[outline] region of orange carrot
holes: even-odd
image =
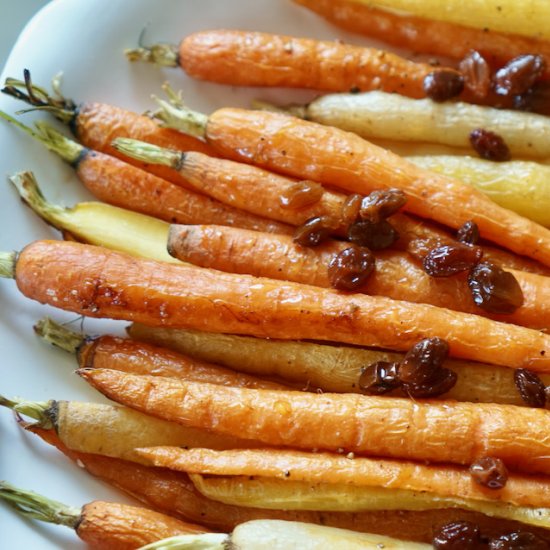
[[[218,200],[232,207],[266,218],[296,226],[300,225],[313,217],[326,216],[338,224],[346,198],[344,194],[324,189],[314,182],[298,181],[246,164],[212,157],[196,152],[182,152],[156,147],[138,141],[118,139],[113,144],[120,152],[149,163],[161,163],[179,171],[180,175],[199,192]],[[439,244],[450,244],[454,239],[442,229],[404,214],[395,214],[390,219],[401,235],[395,246],[404,251],[413,239],[429,240]],[[484,246],[485,258],[505,267],[550,275],[550,270],[542,265],[492,247]],[[301,200],[301,206],[289,207],[284,203]],[[341,226],[335,232],[341,236],[346,234]],[[272,232],[284,233],[280,230]]]
[[[57,93],[55,98],[50,96],[43,89],[33,85],[29,70],[24,70],[24,81],[11,78],[7,78],[2,92],[15,97],[37,107],[45,107],[59,120],[67,124],[75,135],[85,147],[116,157],[121,157],[110,144],[116,137],[131,137],[162,146],[184,151],[198,151],[215,156],[214,150],[202,141],[192,137],[179,135],[173,130],[161,127],[152,119],[112,105],[95,102],[86,102],[79,105]],[[178,185],[186,186],[186,182],[178,175],[161,166],[151,166],[132,159],[129,163]]]
[[[479,51],[494,67],[500,67],[513,58],[528,53],[543,55],[548,62],[550,58],[550,43],[540,39],[497,32],[491,29],[477,29],[447,22],[430,20],[408,14],[400,14],[351,0],[294,0],[294,2],[304,6],[344,29],[366,35],[400,48],[404,48],[419,53],[430,54],[459,59],[463,58],[472,50]],[[550,67],[546,66],[545,77],[550,76]]]
[[[518,506],[539,507],[550,507],[550,477],[510,475],[504,488],[497,490],[489,490],[478,484],[473,484],[470,473],[464,468],[442,465],[436,466],[396,460],[381,460],[359,457],[352,458],[330,453],[314,453],[277,449],[249,449],[220,451],[200,448],[190,449],[163,446],[137,449],[137,454],[156,467],[164,467],[192,474],[231,476],[255,476],[286,479],[316,483],[344,484],[428,492],[440,496],[457,497],[469,499],[507,502]]]
[[[229,532],[240,523],[251,520],[268,518],[301,521],[399,537],[405,532],[408,540],[431,542],[433,537],[433,526],[458,521],[472,521],[488,536],[498,536],[525,527],[516,522],[492,518],[478,513],[457,509],[450,509],[423,511],[374,511],[366,513],[353,513],[263,510],[228,505],[208,499],[199,493],[187,475],[165,469],[148,467],[122,460],[90,454],[71,452],[62,445],[53,431],[33,428],[34,432],[47,442],[55,446],[73,461],[77,461],[91,474],[127,493],[159,511],[184,520],[202,524],[212,529]],[[544,529],[529,527],[530,531],[550,542],[550,533]]]
[[[208,529],[190,524],[166,515],[145,508],[103,501],[93,501],[84,505],[79,509],[67,506],[32,492],[20,489],[4,482],[0,482],[0,498],[12,505],[15,509],[25,515],[48,522],[69,527],[75,530],[77,535],[92,548],[99,550],[134,550],[143,545],[176,535],[206,533]]]
[[[423,87],[424,78],[431,73],[442,70],[425,63],[413,62],[392,53],[372,48],[354,46],[337,41],[323,41],[257,32],[226,30],[213,30],[194,33],[186,37],[178,47],[165,44],[128,51],[127,55],[132,60],[141,59],[175,67],[179,65],[187,74],[195,78],[225,84],[247,86],[274,86],[308,88],[327,91],[380,90],[399,93],[414,98],[426,97]],[[455,72],[452,68],[443,70]]]
[[[335,186],[350,192],[366,194],[377,188],[398,187],[408,195],[405,210],[456,229],[471,219],[478,225],[481,236],[521,255],[527,255],[550,267],[550,230],[497,205],[480,192],[457,180],[421,169],[412,163],[353,134],[332,127],[324,126],[279,113],[263,112],[227,108],[215,111],[201,129],[208,142],[224,157],[259,165],[265,168],[297,177]]]
[[[515,368],[520,367],[540,372],[550,372],[550,337],[537,331],[428,305],[396,301],[387,298],[362,295],[345,295],[331,290],[241,275],[227,274],[200,268],[139,259],[102,248],[71,242],[37,241],[20,252],[16,264],[12,255],[0,256],[0,275],[15,278],[20,291],[29,298],[87,316],[131,320],[155,326],[168,326],[224,333],[242,334],[287,339],[311,339],[335,341],[398,350],[407,350],[422,338],[438,336],[448,340],[451,356]]]
[[[328,271],[329,264],[337,254],[349,247],[350,243],[330,241],[314,248],[307,248],[294,244],[292,237],[218,226],[195,225],[181,226],[171,225],[167,249],[172,256],[195,265],[232,273],[237,273],[290,281],[327,288],[331,287]],[[385,296],[398,300],[430,304],[458,311],[472,313],[541,330],[550,331],[550,278],[523,272],[513,272],[521,287],[524,297],[524,304],[510,315],[494,315],[486,313],[474,304],[466,279],[466,275],[444,278],[430,277],[407,253],[391,250],[376,252],[376,267],[365,283],[355,291],[373,295]]]
[[[481,457],[489,456],[502,459],[511,470],[535,473],[550,474],[550,412],[540,409],[515,407],[507,405],[428,401],[421,403],[402,398],[365,396],[356,394],[324,394],[233,388],[157,377],[132,375],[113,370],[81,369],[77,373],[108,398],[151,415],[186,425],[260,441],[269,445],[310,449],[340,450],[374,456],[469,465]]]
[[[82,183],[99,199],[109,204],[159,218],[174,223],[177,219],[181,223],[199,223],[209,219],[211,223],[234,224],[248,228],[291,233],[291,228],[234,208],[204,195],[171,183],[154,175],[111,156],[85,147],[67,138],[45,123],[38,123],[36,131],[24,125],[12,117],[0,111],[0,116],[36,139],[71,165]]]

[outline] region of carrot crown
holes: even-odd
[[[256,99],[251,102],[252,109],[264,111],[280,113],[284,114],[288,114],[298,118],[305,119],[307,118],[308,104],[301,105],[299,104],[291,104],[284,106],[280,106],[276,105],[264,100]]]
[[[44,88],[37,86],[32,83],[30,72],[28,69],[24,69],[24,79],[23,81],[9,77],[6,80],[2,92],[25,102],[32,106],[32,108],[20,112],[25,112],[35,110],[46,110],[52,112],[58,119],[69,125],[74,119],[76,113],[77,107],[73,101],[62,96],[60,90],[61,74],[56,75],[52,80],[52,85],[53,95],[50,95]]]
[[[56,322],[49,318],[45,318],[38,321],[33,327],[37,335],[39,336],[48,343],[53,345],[70,353],[77,353],[81,345],[87,340],[86,336],[71,330]]]
[[[206,533],[202,534],[198,534],[180,535],[160,540],[142,547],[138,550],[226,550],[230,547],[228,535],[220,533]]]
[[[133,62],[138,61],[153,63],[159,66],[176,67],[179,65],[179,51],[176,45],[168,43],[156,43],[149,46],[145,45],[144,38],[146,27],[141,31],[138,40],[138,47],[133,49],[130,48],[123,51],[129,61]]]
[[[45,402],[28,401],[18,398],[8,399],[0,394],[0,405],[8,408],[14,411],[18,415],[22,415],[30,417],[38,421],[32,425],[36,427],[46,429],[50,429],[55,428],[57,412],[57,402],[52,400]]]
[[[0,481],[0,498],[10,505],[23,516],[49,523],[66,526],[75,530],[80,520],[80,509],[68,506],[62,503],[47,498],[34,492],[20,489],[4,481]]]
[[[164,165],[172,168],[176,170],[180,170],[184,161],[185,153],[160,147],[152,144],[128,138],[117,138],[110,144],[117,150],[125,155],[148,163]]]
[[[0,252],[0,278],[6,278],[15,279],[15,268],[17,256],[17,252]]]

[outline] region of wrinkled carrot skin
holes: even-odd
[[[206,218],[212,223],[234,225],[254,229],[263,228],[264,231],[289,233],[293,230],[284,224],[278,223],[223,204],[216,200],[174,184],[111,156],[100,152],[90,150],[83,155],[76,166],[77,175],[84,185],[99,199],[110,204],[152,216],[173,223],[203,223]]]
[[[313,217],[326,216],[335,221],[340,219],[346,195],[324,189],[319,202],[296,209],[285,207],[281,204],[281,195],[291,195],[297,180],[289,178],[246,164],[212,157],[196,152],[189,152],[184,155],[180,173],[197,191],[238,209],[266,218],[296,226],[301,225]],[[429,239],[441,241],[441,244],[454,241],[452,237],[424,220],[421,221],[404,214],[396,214],[390,218],[400,234],[400,239],[395,246],[405,251],[409,242],[414,239]],[[520,270],[539,272],[550,275],[550,269],[524,258],[484,245],[485,257],[500,265]],[[335,233],[342,235],[346,234],[340,226]],[[284,233],[280,230],[273,233]]]
[[[131,375],[111,370],[82,369],[77,373],[108,398],[148,414],[186,425],[259,441],[274,446],[352,452],[372,456],[468,465],[481,457],[489,456],[502,459],[511,470],[533,473],[550,474],[550,411],[494,404],[458,402],[415,402],[411,399],[344,394],[288,392],[234,388],[156,377]]]
[[[308,522],[398,537],[406,536],[407,540],[431,542],[434,527],[454,521],[470,521],[478,525],[487,536],[496,536],[524,528],[520,523],[492,518],[478,513],[456,509],[447,509],[417,512],[403,511],[386,511],[362,513],[353,513],[261,510],[228,505],[208,499],[200,494],[185,474],[165,469],[148,467],[122,460],[83,453],[75,453],[63,447],[53,431],[32,428],[34,432],[47,442],[55,446],[73,461],[79,460],[88,472],[159,511],[186,521],[196,522],[215,530],[229,532],[240,523],[256,519],[279,519]],[[550,531],[530,526],[529,530],[550,542]]]
[[[251,375],[248,375],[182,355],[164,348],[141,342],[113,336],[102,336],[94,340],[87,342],[80,348],[78,361],[81,368],[107,368],[129,373],[178,378],[200,382],[205,382],[223,385],[234,385],[242,387],[274,389],[289,389],[284,385],[266,381]]]
[[[177,535],[203,533],[209,530],[185,523],[175,518],[148,509],[115,503],[98,501],[94,501],[83,506],[80,521],[76,530],[79,537],[94,549],[103,550],[135,550],[144,545],[166,538]]]
[[[469,471],[464,468],[442,465],[436,466],[403,461],[377,460],[359,457],[351,459],[341,455],[326,453],[308,453],[290,450],[250,449],[219,451],[201,448],[187,449],[171,446],[140,448],[136,453],[153,465],[193,474],[232,476],[258,476],[272,478],[289,479],[285,472],[290,472],[291,480],[317,483],[348,484],[355,486],[366,486],[426,492],[441,496],[504,502],[519,506],[536,507],[550,507],[550,479],[545,477],[510,475],[504,488],[499,490],[490,490],[478,484],[473,484]]]
[[[515,57],[528,53],[539,54],[550,60],[550,45],[547,41],[510,34],[501,33],[490,29],[477,29],[447,22],[430,20],[406,14],[401,15],[352,0],[294,0],[294,2],[304,6],[346,30],[362,34],[414,52],[461,59],[472,50],[478,50],[494,67],[500,67]],[[545,77],[550,76],[550,67],[546,66]]]
[[[179,226],[172,225],[169,234],[168,249],[171,255],[183,261],[199,266],[229,272],[290,281],[327,288],[331,287],[327,268],[335,255],[349,247],[350,243],[330,241],[311,249],[294,244],[292,237],[218,226],[197,225]],[[431,277],[408,254],[393,250],[377,251],[375,270],[356,292],[387,297],[397,300],[429,304],[454,310],[480,315],[499,320],[550,332],[550,278],[523,272],[513,272],[524,293],[524,305],[510,315],[490,315],[475,305],[464,274],[455,277],[437,278]]]
[[[518,254],[528,256],[550,267],[550,230],[497,205],[479,191],[455,179],[424,170],[389,151],[376,146],[354,134],[282,114],[227,108],[218,110],[210,116],[206,130],[207,141],[224,157],[253,164],[298,178],[307,179],[334,186],[347,191],[364,195],[377,188],[396,187],[405,191],[408,200],[403,209],[425,218],[432,219],[444,225],[457,229],[470,219],[477,223],[482,237]]]
[[[228,274],[191,266],[180,266],[136,258],[98,247],[63,241],[38,241],[28,246],[19,254],[15,277],[20,291],[29,298],[87,316],[135,321],[150,325],[287,339],[311,339],[335,341],[405,351],[422,338],[438,336],[446,339],[450,346],[451,356],[511,367],[525,367],[537,372],[550,372],[550,337],[533,330],[424,304],[414,304],[364,295],[347,295],[327,289],[242,275]]]
[[[177,173],[164,166],[150,164],[124,156],[111,145],[112,141],[119,137],[127,137],[148,142],[163,147],[184,151],[196,151],[215,156],[215,151],[204,142],[191,136],[185,135],[171,129],[161,127],[151,118],[117,107],[107,104],[90,102],[80,105],[71,126],[76,137],[88,148],[113,156],[173,183],[188,188],[187,182]]]
[[[213,30],[191,34],[182,41],[179,48],[179,63],[186,73],[195,78],[225,84],[247,86],[275,86],[312,89],[337,92],[358,89],[362,91],[379,90],[398,93],[414,98],[424,98],[423,79],[436,69],[428,64],[412,62],[389,52],[372,48],[359,47],[335,41],[324,41],[263,33],[226,30]]]

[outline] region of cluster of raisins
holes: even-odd
[[[311,247],[316,246],[325,241],[336,231],[343,231],[351,245],[334,256],[328,267],[328,275],[331,287],[342,290],[355,290],[363,285],[375,268],[375,259],[371,251],[386,249],[399,239],[399,234],[386,219],[399,210],[406,202],[406,196],[400,189],[390,189],[374,191],[365,197],[355,194],[348,197],[343,206],[340,220],[336,221],[326,216],[313,217],[295,230],[294,242],[302,246]],[[308,186],[306,193],[307,197],[317,196]]]
[[[522,290],[514,276],[493,263],[486,261],[482,261],[483,250],[476,246],[479,235],[479,231],[474,221],[468,221],[458,230],[456,243],[439,245],[429,248],[429,242],[412,243],[409,250],[416,259],[420,258],[425,272],[432,277],[447,277],[468,271],[468,284],[474,303],[488,313],[505,314],[511,314],[522,305],[524,299]]]
[[[361,390],[370,395],[380,395],[391,391],[400,388],[408,395],[415,398],[426,398],[438,396],[447,392],[455,385],[457,377],[455,372],[442,366],[449,353],[449,346],[445,340],[436,337],[421,340],[410,349],[400,363],[380,361],[372,364],[362,369],[358,384]]]
[[[479,527],[473,523],[466,521],[456,521],[444,525],[435,531],[432,543],[436,550],[544,550],[548,549],[548,543],[536,535],[527,531],[517,531],[505,534],[498,537],[492,538],[483,537]]]

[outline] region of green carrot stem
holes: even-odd
[[[48,343],[53,345],[70,353],[76,353],[82,344],[86,341],[87,337],[86,336],[71,330],[56,322],[49,318],[45,318],[40,320],[34,325],[34,329],[37,334]]]
[[[0,405],[10,409],[19,414],[30,417],[37,421],[34,426],[45,429],[51,429],[55,427],[57,414],[57,402],[51,400],[46,402],[28,401],[18,398],[8,399],[0,394]]]
[[[170,67],[177,67],[179,64],[179,54],[177,45],[166,43],[157,43],[150,46],[145,46],[141,45],[137,48],[124,50],[124,53],[130,62],[141,61],[152,63],[159,66]]]
[[[230,543],[230,539],[228,535],[220,533],[203,533],[205,534],[181,535],[160,540],[142,547],[138,550],[227,550],[231,548]]]
[[[162,148],[152,144],[128,138],[118,138],[113,141],[111,145],[120,152],[129,157],[150,163],[164,165],[172,168],[176,170],[180,170],[182,165],[185,153],[168,149]]]
[[[0,252],[0,278],[8,278],[15,279],[15,271],[17,256],[17,252]]]

